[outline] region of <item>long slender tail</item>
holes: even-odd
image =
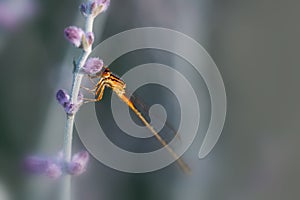
[[[191,171],[189,167],[177,154],[164,140],[156,131],[147,121],[142,115],[139,111],[134,105],[128,97],[127,97],[123,94],[118,94],[118,95],[122,101],[128,105],[131,109],[139,118],[144,124],[153,134],[162,145],[164,146],[177,162],[182,170],[186,173],[189,174]]]

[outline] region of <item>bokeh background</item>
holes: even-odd
[[[110,169],[93,158],[86,174],[74,180],[74,199],[93,200],[97,199],[164,200],[246,200],[250,199],[265,200],[299,199],[300,140],[299,129],[300,109],[299,80],[300,12],[300,2],[289,0],[255,0],[249,1],[225,0],[192,0],[188,1],[170,0],[112,0],[109,10],[95,21],[96,44],[115,34],[132,28],[153,26],[174,29],[190,36],[203,45],[216,63],[224,80],[227,94],[228,106],[227,118],[221,138],[211,153],[203,160],[198,160],[197,155],[203,135],[199,135],[183,157],[193,170],[192,176],[184,176],[175,164],[159,171],[143,174],[129,174]],[[43,0],[0,0],[0,63],[1,69],[0,90],[1,94],[0,105],[0,196],[0,200],[19,199],[40,200],[55,199],[59,185],[54,182],[25,175],[20,168],[21,160],[27,155],[36,153],[40,154],[53,155],[61,148],[65,118],[62,110],[55,102],[56,89],[71,87],[72,58],[80,52],[68,45],[63,36],[63,31],[66,26],[83,24],[83,19],[78,12],[79,0]],[[192,67],[176,56],[157,51],[146,50],[131,53],[123,56],[112,64],[112,69],[120,75],[136,65],[149,62],[158,62],[184,69],[188,75]],[[96,105],[103,109],[104,117],[109,111],[109,102],[110,90],[102,102]],[[75,132],[74,147],[75,152],[84,148]],[[200,79],[199,86],[203,91],[204,100],[209,97]],[[154,96],[146,93],[145,99],[152,103]],[[119,132],[112,131],[112,138],[117,140]],[[113,122],[109,119],[104,119],[105,124],[109,127]],[[144,145],[129,143],[139,149]],[[210,116],[203,112],[204,120]],[[209,102],[203,102],[209,106]]]

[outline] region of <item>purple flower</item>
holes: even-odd
[[[72,175],[79,175],[86,171],[86,169],[89,159],[89,153],[87,151],[83,151],[76,154],[72,157],[72,160],[69,164],[68,168],[68,172]]]
[[[26,171],[35,174],[40,174],[38,175],[44,174],[48,176],[50,178],[56,179],[60,177],[62,174],[62,167],[60,166],[61,164],[60,162],[56,162],[56,159],[49,159],[44,157],[32,156],[27,158],[26,158],[24,162],[24,167]]]
[[[56,95],[56,98],[59,103],[63,106],[64,106],[69,103],[70,99],[70,96],[66,93],[67,92],[63,90],[59,90]]]
[[[98,72],[103,68],[104,64],[102,60],[98,58],[89,58],[86,62],[82,69],[83,69],[85,73],[90,74],[94,74]]]
[[[64,33],[67,40],[75,46],[78,47],[80,47],[82,43],[82,39],[85,34],[83,30],[82,29],[75,26],[70,26],[66,28],[65,27]]]
[[[26,171],[35,174],[41,175],[45,175],[50,178],[55,179],[57,179],[63,175],[63,173],[67,173],[71,175],[79,175],[86,171],[86,169],[89,159],[89,154],[87,151],[83,151],[78,153],[73,156],[71,162],[65,164],[63,160],[63,156],[61,152],[56,156],[51,158],[49,158],[34,156],[27,157],[24,161],[23,165]]]
[[[77,112],[78,111],[80,106],[76,105],[78,104],[72,104],[71,103],[67,104],[64,108],[66,113],[70,115],[71,115]]]
[[[83,102],[83,94],[80,92],[78,95],[77,101],[76,104],[72,103],[71,104],[70,96],[65,92],[67,91],[62,90],[58,90],[57,95],[56,93],[56,98],[59,103],[60,104],[62,105],[64,109],[67,114],[71,115],[77,112],[82,104]]]
[[[101,12],[105,12],[108,8],[110,4],[110,0],[96,0],[97,5],[102,7]]]
[[[39,11],[39,6],[35,0],[27,0],[17,1],[7,0],[3,0],[1,1],[0,2],[0,28],[6,30],[11,31],[15,31],[21,27],[24,23],[28,22],[28,20],[33,18]]]
[[[40,174],[45,172],[48,167],[49,163],[49,160],[45,158],[34,156],[30,156],[25,159],[23,165],[25,170],[31,173],[33,173]]]
[[[86,38],[89,45],[92,45],[94,41],[94,33],[93,32],[89,32],[86,34]]]
[[[88,3],[82,3],[80,6],[80,11],[83,15],[87,17],[90,12]]]
[[[80,9],[81,13],[85,16],[92,15],[95,17],[99,14],[106,11],[110,4],[110,0],[93,0],[86,3],[81,4]]]
[[[52,162],[53,163],[49,163],[48,167],[46,168],[45,173],[49,178],[56,179],[60,177],[61,177],[62,173],[63,175],[62,170],[62,166],[59,165],[59,164]]]

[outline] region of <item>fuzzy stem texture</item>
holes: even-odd
[[[82,68],[90,54],[92,49],[91,44],[89,48],[82,51],[81,55],[76,63],[76,67],[74,71],[73,78],[71,93],[70,97],[71,99],[71,103],[77,103],[77,98],[79,93],[83,75],[80,71],[81,67]],[[65,131],[64,135],[63,150],[64,162],[68,164],[71,160],[72,154],[72,142],[74,125],[74,121],[76,113],[76,111],[74,114],[68,115],[67,116]],[[71,200],[71,176],[66,173],[65,173],[62,179],[62,188],[60,200]],[[86,19],[85,24],[85,33],[92,32],[93,27],[94,17],[89,15]],[[65,172],[66,170],[66,166],[64,170]]]

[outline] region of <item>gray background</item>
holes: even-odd
[[[97,20],[95,26],[97,43],[119,32],[137,27],[154,26],[164,27],[180,31],[192,37],[205,47],[216,63],[222,75],[226,87],[228,102],[228,111],[225,126],[220,139],[213,151],[203,160],[196,159],[202,136],[196,141],[183,157],[193,169],[193,174],[189,177],[184,176],[175,164],[154,173],[134,175],[115,171],[92,159],[88,172],[83,176],[76,178],[74,195],[76,199],[152,199],[224,200],[271,199],[299,199],[299,193],[299,129],[299,99],[298,90],[299,81],[299,60],[298,51],[300,30],[299,25],[299,2],[295,1],[264,0],[244,1],[197,0],[192,1],[166,0],[126,0],[113,0],[108,12]],[[53,154],[61,148],[62,132],[64,124],[63,110],[55,103],[54,94],[59,87],[70,88],[71,59],[78,53],[63,38],[63,28],[74,23],[80,25],[82,21],[76,10],[81,1],[61,0],[39,2],[40,12],[33,18],[14,31],[1,27],[0,65],[2,69],[0,82],[1,102],[0,121],[1,125],[0,144],[0,180],[15,199],[33,199],[46,194],[56,190],[48,182],[43,191],[34,184],[28,184],[29,179],[20,169],[20,162],[24,156],[34,152]],[[127,66],[113,68],[116,73],[120,75],[138,63],[155,61],[186,69],[186,74],[192,73],[188,64],[178,58],[163,53],[150,51],[137,53],[120,59],[114,64]],[[75,151],[82,149],[82,145],[75,133],[74,146]],[[100,106],[104,107],[109,100],[108,93]],[[203,96],[207,96],[203,83],[199,80],[199,87],[203,87]],[[118,133],[112,130],[112,137],[118,138]],[[102,121],[109,126],[112,122],[108,119]],[[151,96],[144,96],[151,103]]]

